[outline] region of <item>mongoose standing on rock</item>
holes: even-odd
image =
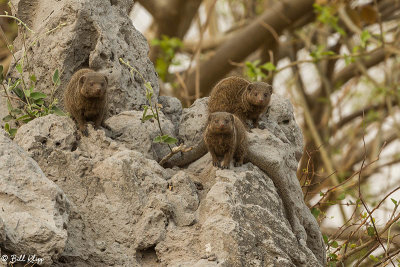
[[[232,114],[225,112],[216,112],[209,115],[208,120],[208,124],[204,133],[204,141],[206,146],[212,157],[213,165],[223,168],[228,169],[233,157],[235,160],[234,166],[240,166],[243,164],[243,160],[246,155],[248,146],[247,142],[246,129],[240,120]],[[223,158],[221,165],[219,159],[219,158]]]
[[[76,121],[79,129],[83,135],[88,136],[87,125],[87,121],[91,121],[94,122],[95,128],[98,128],[102,123],[107,107],[107,94],[108,80],[105,75],[94,71],[90,69],[82,69],[74,73],[64,93],[64,104],[66,109]]]
[[[209,113],[218,112],[228,112],[234,114],[242,121],[245,126],[247,126],[247,120],[252,120],[254,128],[257,128],[260,115],[266,111],[270,102],[272,91],[272,86],[263,82],[254,82],[252,83],[240,77],[233,76],[221,80],[213,89],[210,95],[208,105]]]

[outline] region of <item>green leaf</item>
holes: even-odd
[[[337,241],[332,241],[330,244],[331,247],[336,248],[338,247],[338,245]]]
[[[41,92],[34,92],[30,94],[30,97],[35,100],[42,99],[46,98],[47,96],[47,95]]]
[[[373,255],[369,255],[369,257],[372,261],[376,262],[380,262],[378,261],[380,260]]]
[[[21,63],[19,64],[17,64],[16,67],[17,70],[21,75],[23,71]]]
[[[30,98],[31,91],[28,89],[29,90],[24,90],[25,96],[28,98]]]
[[[9,133],[11,137],[15,137],[16,133],[17,133],[17,129],[13,128],[12,127],[9,131]]]
[[[10,113],[14,115],[22,114],[22,110],[17,108],[13,108],[15,109],[12,109]]]
[[[341,200],[345,199],[346,194],[344,193],[346,192],[342,192],[338,197],[337,200]]]
[[[10,128],[10,125],[7,123],[5,123],[4,128],[6,132],[9,132]]]
[[[395,199],[391,198],[391,200],[394,204],[396,207],[398,204],[398,203]]]
[[[323,235],[323,239],[326,245],[327,243],[328,245],[328,239],[327,235]]]
[[[30,80],[35,83],[36,83],[37,79],[35,75],[33,73],[30,77]]]
[[[367,226],[367,232],[369,236],[374,236],[375,232],[375,231],[373,226],[369,226],[368,228]]]
[[[321,210],[317,208],[313,208],[312,207],[311,212],[314,216],[316,219],[317,219],[321,211],[319,211]]]
[[[145,105],[143,110],[142,121],[143,121],[147,113],[149,106]]]
[[[58,85],[58,84],[60,80],[59,75],[59,71],[60,70],[56,69],[53,75],[52,79],[54,84],[57,85]]]
[[[10,101],[9,100],[8,98],[7,101],[7,107],[9,112],[13,111],[12,110],[12,106]]]
[[[260,68],[270,71],[275,71],[276,69],[275,65],[271,62],[268,62],[260,66]]]
[[[13,116],[9,115],[6,116],[2,118],[4,119],[1,119],[5,122],[7,122],[13,119]]]
[[[329,256],[331,259],[336,260],[338,256],[336,254],[332,253],[330,253]]]
[[[168,138],[167,138],[162,142],[169,144],[175,144],[178,140],[175,138],[168,136]]]
[[[143,119],[142,117],[142,122],[152,119],[154,116],[150,114],[151,115],[146,115]]]
[[[23,92],[21,88],[20,87],[16,87],[11,90],[22,100],[25,100],[25,97]]]
[[[42,99],[38,99],[33,101],[35,102],[34,103],[40,106],[44,104],[44,100]]]
[[[153,142],[155,143],[159,143],[163,140],[161,140],[161,136],[158,136],[154,138]]]
[[[371,37],[371,36],[368,30],[364,30],[361,34],[361,45],[364,49],[366,47],[367,43],[367,42]]]
[[[17,121],[29,119],[28,118],[30,119],[31,117],[27,114],[22,116],[21,116],[16,119]]]
[[[51,113],[52,113],[59,116],[66,116],[66,115],[61,109],[56,106],[53,106],[51,109]]]

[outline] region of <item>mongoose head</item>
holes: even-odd
[[[269,103],[271,98],[272,92],[272,86],[266,83],[262,82],[255,82],[249,84],[246,89],[246,96],[245,94],[248,103],[257,106],[267,106]]]
[[[208,126],[212,132],[217,133],[230,133],[233,131],[234,127],[234,117],[231,113],[223,112],[214,112],[209,115],[208,120]]]
[[[79,86],[80,94],[88,98],[97,98],[102,97],[105,95],[108,85],[108,80],[106,76],[100,73],[94,72],[88,72],[81,76],[78,82]]]

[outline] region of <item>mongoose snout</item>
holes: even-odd
[[[107,77],[103,75],[99,75],[99,73],[93,72],[90,72],[86,73],[80,77],[79,82],[80,91],[82,95],[88,98],[96,98],[103,97],[106,92],[107,87],[108,85],[108,81]]]

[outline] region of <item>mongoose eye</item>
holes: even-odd
[[[90,86],[93,86],[95,84],[92,82],[90,82]]]
[[[268,97],[268,93],[264,93],[264,96],[267,97]]]
[[[257,93],[253,94],[256,96],[259,94]]]
[[[104,87],[104,82],[101,82],[101,86]]]
[[[230,121],[226,119],[225,122],[226,123],[228,123]]]

